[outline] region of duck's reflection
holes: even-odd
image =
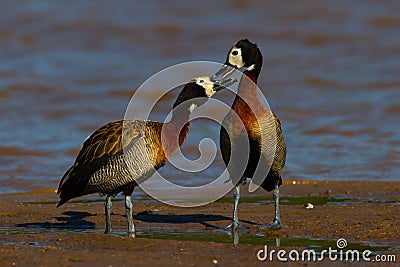
[[[236,245],[238,245],[240,240],[240,236],[246,233],[242,230],[229,230],[231,231],[226,231],[230,236],[233,244]],[[277,236],[275,239],[275,245],[276,247],[280,247],[281,240]],[[265,237],[265,234],[260,232],[261,233],[256,234],[257,236],[261,236]]]

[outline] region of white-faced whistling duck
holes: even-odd
[[[244,71],[238,87],[238,92],[232,105],[232,109],[224,119],[220,132],[220,147],[224,162],[228,166],[231,155],[240,154],[240,144],[247,143],[251,147],[246,149],[251,151],[250,152],[246,168],[243,173],[243,168],[237,178],[233,179],[234,173],[228,168],[231,179],[235,184],[233,196],[234,196],[234,206],[233,221],[226,229],[235,230],[239,229],[239,222],[237,212],[240,195],[240,183],[244,183],[246,178],[251,178],[254,180],[256,168],[260,168],[263,164],[267,166],[262,177],[266,177],[260,185],[266,191],[273,191],[273,195],[275,203],[275,218],[271,223],[263,225],[259,225],[259,228],[277,229],[281,228],[281,222],[279,208],[279,187],[282,183],[281,172],[285,164],[286,154],[286,147],[283,136],[280,122],[277,116],[265,107],[260,101],[256,94],[256,85],[261,69],[263,61],[261,52],[257,46],[246,39],[244,39],[235,43],[228,53],[225,65],[216,74],[212,76],[212,80],[217,81],[227,77],[233,73],[234,69],[239,69]],[[236,116],[230,113],[236,113]],[[272,136],[276,136],[275,140]],[[233,169],[235,164],[233,161]],[[260,162],[259,166],[256,165]]]
[[[233,83],[232,78],[216,83],[211,82],[210,77],[199,77],[186,84],[178,96],[173,106],[172,119],[168,122],[164,123],[146,120],[120,120],[108,123],[97,130],[86,139],[72,167],[65,173],[60,182],[57,193],[61,197],[57,207],[74,198],[94,193],[99,193],[106,196],[105,208],[106,220],[105,233],[112,233],[110,213],[112,204],[111,199],[121,191],[125,197],[125,204],[128,223],[128,235],[134,238],[135,232],[132,214],[132,205],[130,197],[136,185],[152,175],[156,170],[165,165],[171,155],[184,141],[188,133],[190,114],[193,109],[203,104],[217,91]]]

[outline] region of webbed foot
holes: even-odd
[[[247,227],[242,225],[238,222],[234,221],[231,221],[233,222],[226,227],[221,230],[228,232],[239,231],[245,231],[249,228]]]
[[[282,224],[280,220],[274,219],[273,222],[267,224],[259,225],[258,226],[259,229],[270,229],[277,230],[282,228]]]

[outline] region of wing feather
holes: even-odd
[[[90,176],[106,164],[109,159],[123,153],[124,149],[128,149],[134,145],[139,139],[144,137],[144,126],[145,122],[137,120],[133,121],[128,121],[118,120],[107,124],[98,129],[86,139],[78,155],[74,164],[64,175],[59,184],[58,193],[62,199],[67,198],[69,199],[85,193],[83,191],[90,178]]]

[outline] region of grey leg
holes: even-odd
[[[126,195],[125,198],[125,203],[126,213],[128,224],[128,236],[134,238],[135,236],[135,229],[133,221],[132,208],[131,196],[130,195]]]
[[[279,185],[276,185],[274,190],[273,195],[275,202],[275,217],[273,222],[277,222],[278,223],[280,227],[279,228],[282,226],[281,223],[280,213],[279,196]]]
[[[105,204],[105,208],[106,222],[105,233],[110,234],[112,232],[111,223],[111,216],[112,201],[111,203],[112,196],[107,196],[106,199]]]
[[[239,184],[234,187],[233,195],[234,199],[234,205],[233,218],[233,222],[237,225],[239,225],[238,212],[238,206],[240,198],[240,186]]]
[[[240,184],[239,184],[234,187],[233,195],[234,199],[234,204],[233,219],[232,223],[227,227],[224,229],[229,230],[238,230],[239,228],[238,209],[238,205],[240,197]]]
[[[282,226],[280,217],[279,202],[279,185],[276,185],[274,191],[273,190],[273,195],[275,203],[275,216],[274,220],[270,223],[265,225],[259,225],[258,227],[261,229],[280,229]]]

